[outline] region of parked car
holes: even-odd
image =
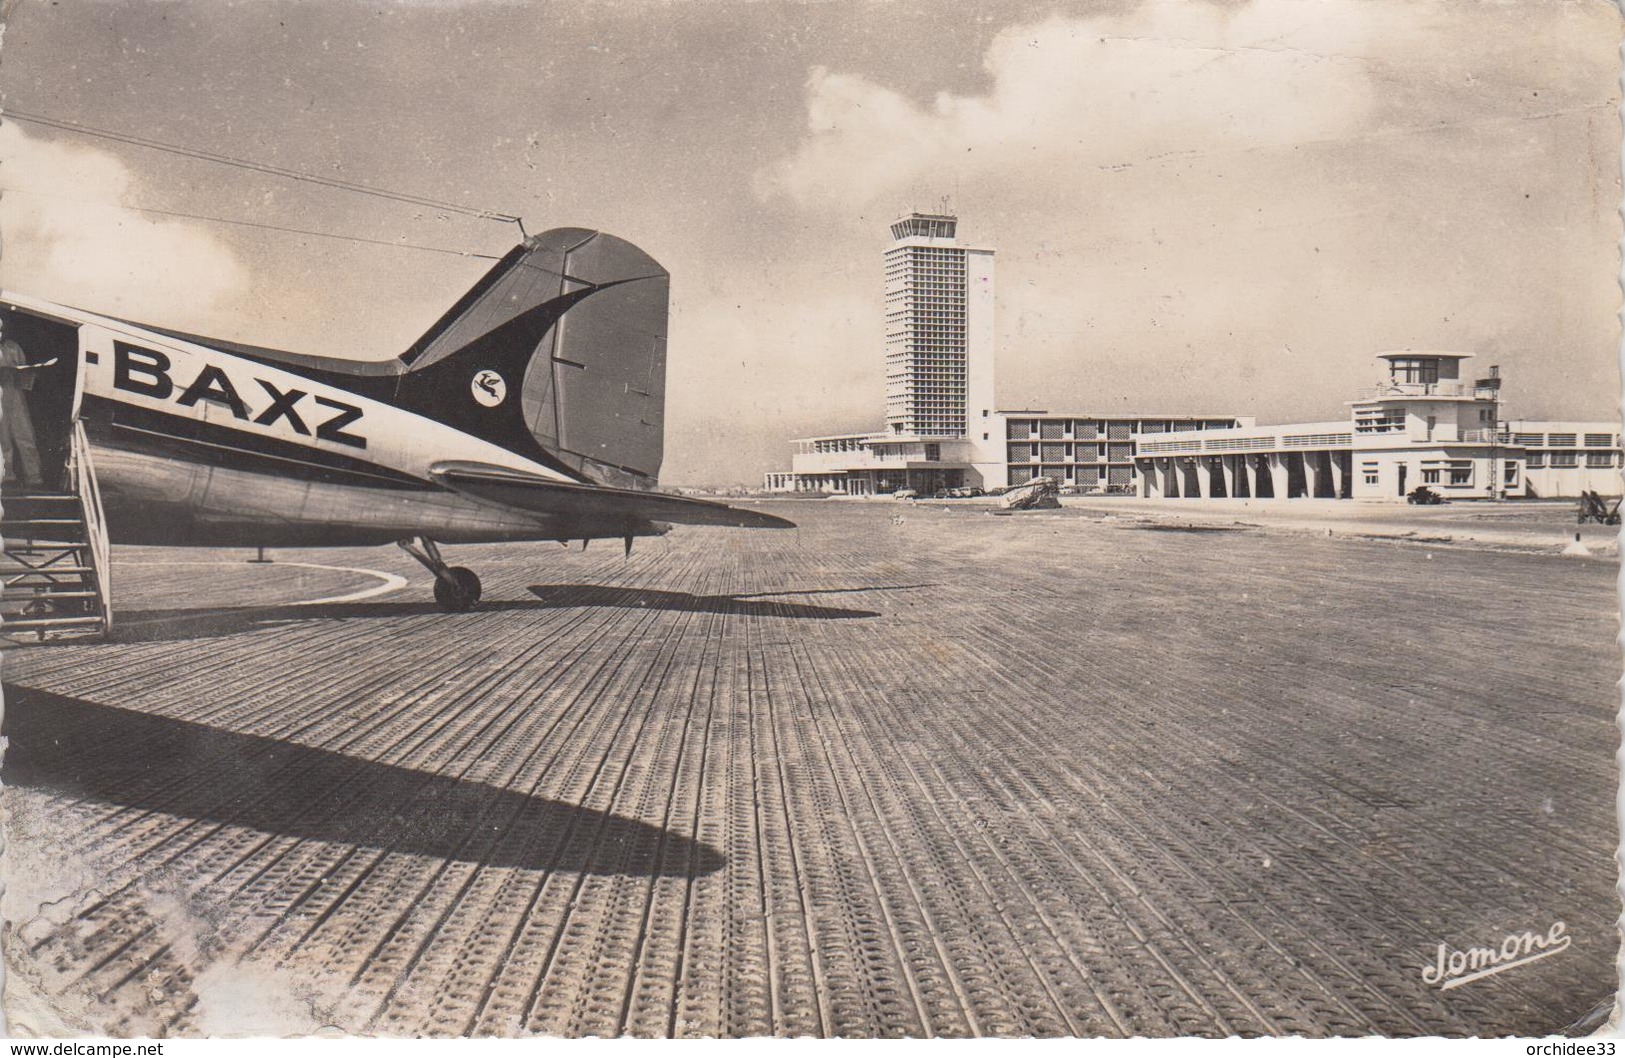
[[[901,500],[909,500],[916,499],[918,495],[917,491],[913,489],[905,488],[896,491],[892,494],[894,499]]]

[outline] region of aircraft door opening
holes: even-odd
[[[56,491],[67,487],[66,470],[80,390],[78,326],[11,308],[0,312],[0,379],[0,434],[4,435],[5,479],[7,489]]]

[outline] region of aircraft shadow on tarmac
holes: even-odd
[[[697,595],[684,592],[583,584],[533,585],[528,588],[542,606],[553,608],[586,607],[669,610],[684,612],[829,620],[875,618],[881,616],[877,611],[779,601],[777,596],[796,594],[829,594],[836,590],[718,595]]]
[[[287,742],[144,713],[7,684],[3,731],[10,741],[0,772],[4,784],[292,837],[504,867],[597,874],[642,876],[708,874],[725,865],[725,857],[711,846],[646,823],[571,804]]]
[[[734,595],[705,595],[650,589],[575,584],[569,585],[531,585],[535,600],[484,600],[471,615],[446,614],[432,601],[393,601],[257,606],[216,609],[171,609],[127,611],[114,624],[113,639],[124,643],[169,641],[234,635],[286,622],[319,619],[372,619],[435,615],[457,622],[484,612],[531,611],[579,607],[606,607],[826,620],[865,619],[882,616],[878,611],[778,601],[780,595],[910,590],[928,585],[751,593]]]

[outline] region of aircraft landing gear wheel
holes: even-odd
[[[434,584],[434,596],[441,608],[449,612],[465,612],[473,608],[480,599],[482,586],[479,577],[467,567],[451,567],[446,571],[450,580],[437,577]]]
[[[434,574],[433,594],[438,605],[447,612],[465,612],[473,608],[481,598],[481,581],[473,571],[465,567],[450,567],[444,562],[438,547],[432,539],[421,535],[396,542],[398,546]]]

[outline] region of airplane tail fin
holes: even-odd
[[[396,385],[397,403],[593,483],[644,490],[655,485],[663,456],[663,426],[669,273],[649,256],[626,240],[591,230],[566,228],[535,235],[509,253],[400,358],[404,366]]]

